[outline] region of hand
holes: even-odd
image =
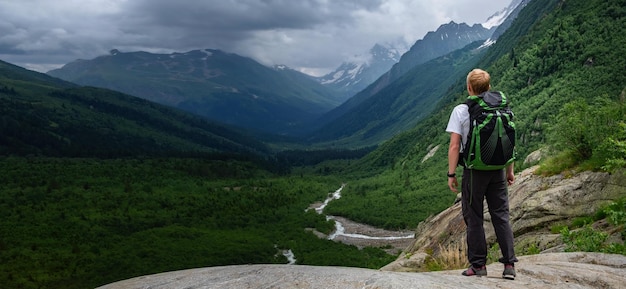
[[[458,188],[458,182],[456,177],[448,177],[448,185],[451,191],[458,193],[457,186]]]
[[[515,177],[512,171],[508,172],[507,173],[507,181],[509,186],[513,184],[515,180]]]

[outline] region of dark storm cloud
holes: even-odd
[[[396,42],[406,46],[423,37],[426,33],[451,20],[458,22],[479,23],[508,4],[509,0],[264,0],[57,0],[0,0],[0,59],[34,70],[46,71],[77,59],[90,59],[107,53],[114,48],[123,51],[143,51],[163,53],[178,52],[207,48],[218,49],[251,57],[265,64],[284,64],[305,72],[323,72],[334,68],[349,57],[365,52],[377,42]]]
[[[248,31],[281,28],[302,29],[311,28],[320,22],[350,21],[346,16],[353,9],[372,7],[372,1],[361,3],[357,1],[350,2],[336,1],[332,2],[322,1],[272,1],[250,0],[202,2],[196,1],[177,1],[159,0],[155,1],[144,0],[138,1],[126,2],[133,16],[144,17],[149,20],[144,24],[150,25],[183,27],[195,29],[202,29],[236,31]]]
[[[282,29],[293,30],[303,30],[314,29],[318,26],[332,24],[338,26],[348,26],[353,24],[354,20],[350,15],[353,10],[372,10],[380,6],[380,0],[360,1],[330,1],[312,0],[304,1],[282,0],[197,1],[142,0],[125,2],[124,10],[129,11],[126,21],[121,22],[127,27],[134,27],[128,32],[147,31],[152,35],[168,36],[183,42],[177,45],[184,46],[188,43],[195,45],[199,43],[217,43],[224,45],[248,38],[256,32]]]

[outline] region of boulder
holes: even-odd
[[[534,174],[536,166],[525,170],[516,175],[515,184],[509,187],[510,217],[512,227],[515,237],[516,253],[519,257],[532,251],[547,252],[563,252],[563,245],[559,234],[551,231],[552,226],[567,225],[576,217],[591,216],[598,210],[615,200],[626,197],[626,178],[623,173],[583,172],[570,175],[563,174],[545,177]],[[403,252],[397,260],[382,268],[382,270],[397,271],[425,271],[423,262],[407,262],[412,256],[423,254],[436,258],[449,248],[462,248],[465,243],[465,225],[461,215],[461,203],[455,203],[451,207],[419,224],[417,229],[415,242]],[[484,217],[485,221],[485,231],[488,244],[493,245],[497,241],[485,203]],[[420,260],[428,260],[422,256]]]

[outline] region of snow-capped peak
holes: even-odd
[[[337,69],[330,73],[316,79],[321,83],[328,86],[335,87],[345,92],[345,98],[347,99],[373,82],[379,77],[390,69],[394,64],[398,62],[402,54],[401,52],[406,49],[402,46],[391,43],[376,44],[371,48],[367,54],[356,55],[340,65]]]
[[[498,26],[503,23],[506,19],[517,7],[522,1],[523,0],[513,0],[509,6],[497,12],[491,16],[485,21],[487,22],[482,23],[482,26],[488,29]]]
[[[353,56],[351,60],[344,63],[333,72],[322,77],[318,80],[323,84],[336,84],[342,86],[346,86],[353,85],[361,81],[364,73],[374,75],[367,75],[366,78],[372,78],[367,80],[368,84],[390,68],[391,66],[399,61],[402,48],[394,47],[391,43],[385,44],[376,44],[370,49],[368,54]]]

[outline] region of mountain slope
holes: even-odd
[[[211,123],[201,118],[182,111],[110,90],[77,86],[46,75],[34,72],[0,61],[0,108],[2,115],[0,142],[0,150],[1,154],[59,156],[112,157],[146,155],[222,154],[253,154],[267,152],[265,145],[231,128]]]
[[[223,123],[275,133],[285,133],[297,123],[315,118],[340,104],[337,94],[309,77],[287,78],[276,70],[262,65],[249,58],[214,50],[207,49],[191,51],[186,53],[154,54],[143,52],[122,53],[116,50],[111,51],[111,55],[103,56],[90,60],[81,60],[70,63],[59,69],[53,70],[47,74],[82,85],[87,85],[112,89],[153,101],[182,109]]]
[[[449,136],[444,131],[452,108],[459,103],[463,102],[467,95],[465,77],[460,77],[455,85],[444,96],[442,100],[432,112],[412,129],[397,135],[388,141],[382,144],[379,148],[362,160],[365,167],[373,166],[378,167],[390,163],[390,159],[397,161],[405,155],[425,156],[427,147],[431,147],[435,144],[445,145],[449,140]],[[493,71],[495,61],[509,57],[509,53],[517,47],[522,39],[527,39],[530,45],[536,41],[526,36],[530,30],[541,22],[542,17],[553,11],[559,0],[554,0],[544,3],[540,0],[532,0],[520,12],[518,19],[514,20],[510,27],[499,39],[496,43],[489,47],[477,64],[477,66],[487,70],[491,75],[493,89],[506,91],[513,104],[513,107],[517,113],[518,100],[511,95],[512,91],[504,87],[496,86],[500,76],[505,71],[517,69],[511,63]],[[447,165],[444,154],[435,154],[434,159],[441,161],[439,165],[443,171]],[[521,116],[518,114],[517,125]],[[524,147],[519,146],[517,152]]]
[[[482,43],[481,50],[494,43],[497,36],[490,37],[494,31],[501,34],[517,16],[528,0],[512,1],[510,6],[495,14],[484,25],[478,24],[471,26],[452,22],[442,25],[435,32],[430,32],[413,46],[392,69],[362,91],[338,107],[327,113],[318,123],[318,128],[310,137],[311,142],[326,144],[331,141],[334,145],[357,146],[378,144],[396,134],[412,127],[435,107],[434,105],[450,88],[458,79],[459,75],[465,73],[476,65],[479,58],[478,53],[470,50],[478,48],[475,43]],[[460,52],[454,48],[469,44],[472,39],[474,43],[466,47]],[[442,54],[429,62],[430,57]],[[452,53],[442,53],[451,49]]]
[[[384,74],[366,88],[336,108],[325,114],[318,122],[318,127],[327,124],[331,127],[340,116],[357,107],[370,97],[374,97],[386,87],[403,76],[403,75],[416,66],[464,47],[469,44],[476,41],[483,41],[489,38],[493,31],[485,28],[479,24],[473,25],[471,27],[464,23],[458,24],[452,22],[439,26],[436,31],[427,33],[425,37],[414,44],[389,71]],[[320,139],[327,139],[328,137],[321,136]]]
[[[624,134],[615,123],[626,122],[626,73],[626,7],[622,0],[602,1],[585,1],[533,0],[525,6],[507,31],[487,51],[477,65],[491,73],[492,89],[506,92],[516,115],[518,138],[516,171],[533,164],[523,162],[530,153],[549,146],[559,140],[550,136],[559,127],[583,128],[591,132],[579,138],[579,142],[592,141],[594,151],[612,143],[610,138],[624,142]],[[392,227],[407,224],[412,227],[422,220],[417,215],[427,217],[429,213],[435,214],[453,204],[454,196],[448,189],[443,173],[447,168],[447,151],[450,135],[444,131],[452,108],[466,99],[467,95],[464,77],[460,77],[433,112],[413,128],[388,140],[358,163],[352,163],[351,168],[357,176],[340,200],[326,208],[330,214],[339,214],[353,220]],[[571,122],[564,109],[580,102],[590,107]],[[415,210],[416,204],[428,204],[426,214]],[[552,156],[574,147],[560,146]],[[600,151],[599,160],[604,161],[603,156]],[[609,108],[612,114],[604,114]],[[607,146],[609,151],[616,147]],[[578,156],[573,161],[580,161]]]
[[[309,141],[316,143],[331,142],[335,145],[358,146],[368,146],[380,143],[412,127],[419,121],[428,115],[437,105],[441,96],[446,94],[450,87],[454,85],[465,72],[474,67],[485,50],[478,49],[482,42],[481,40],[467,46],[467,47],[417,66],[396,81],[381,90],[375,95],[362,102],[357,106],[320,129]]]
[[[470,43],[481,40],[485,40],[490,37],[493,31],[484,27],[480,24],[475,24],[472,26],[462,23],[458,24],[452,21],[451,22],[440,26],[436,31],[427,33],[422,40],[418,40],[407,53],[403,54],[400,62],[389,71],[389,75],[386,79],[391,82],[402,76],[410,70],[416,65],[446,54],[453,51],[464,47]]]
[[[343,63],[334,71],[317,79],[323,84],[342,92],[344,101],[348,99],[366,87],[392,68],[400,59],[401,55],[399,51],[393,47],[377,44],[370,49],[367,59],[361,60],[357,60]]]

